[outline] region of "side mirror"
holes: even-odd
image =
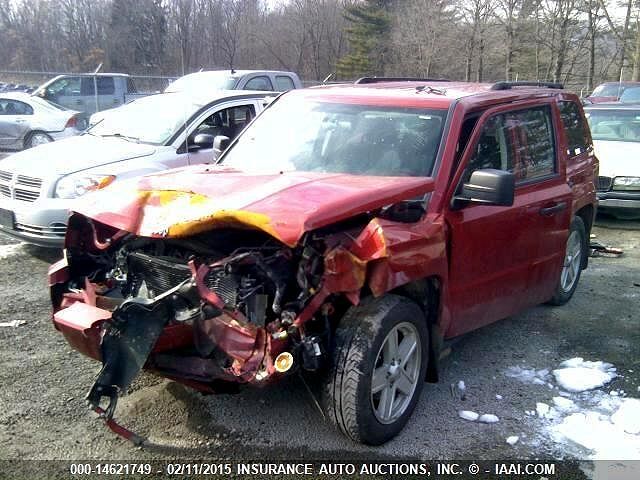
[[[214,160],[217,160],[227,148],[232,140],[228,136],[222,135],[216,135],[213,141],[213,150]]]
[[[194,137],[193,141],[193,145],[200,149],[207,148],[212,148],[214,143],[214,136],[210,134],[204,133],[199,133]]]
[[[494,169],[481,169],[473,172],[468,183],[463,184],[461,194],[454,197],[454,207],[460,208],[464,204],[471,202],[502,206],[513,206],[515,189],[515,177],[513,173]]]

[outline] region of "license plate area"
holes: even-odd
[[[8,210],[0,208],[0,226],[7,228],[12,230],[15,229],[15,216],[13,211]]]

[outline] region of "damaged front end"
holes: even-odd
[[[184,238],[142,237],[106,225],[76,213],[71,216],[64,259],[51,267],[49,274],[55,326],[75,349],[102,362],[103,366],[87,396],[92,407],[111,422],[119,395],[126,391],[140,370],[145,368],[206,393],[236,390],[239,384],[263,384],[299,369],[319,370],[325,362],[339,310],[344,310],[349,302],[357,304],[366,276],[366,264],[346,248],[354,241],[348,232],[304,236],[298,246],[289,247],[263,232],[244,228],[221,228]]]

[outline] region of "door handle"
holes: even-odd
[[[75,104],[78,105],[82,105],[83,101],[82,103],[82,100],[76,100]]]
[[[559,202],[549,207],[541,208],[539,211],[540,215],[545,216],[552,216],[566,209],[567,207],[566,202]]]

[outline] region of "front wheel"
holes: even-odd
[[[413,412],[423,386],[427,365],[429,338],[425,316],[417,304],[400,296],[388,295],[377,299],[370,298],[347,312],[336,331],[336,341],[333,362],[323,386],[323,406],[328,417],[342,432],[355,441],[372,445],[379,445],[391,439],[400,432]]]
[[[549,303],[553,305],[562,305],[568,302],[573,295],[577,287],[582,269],[588,249],[585,226],[581,218],[576,216],[572,221],[569,232],[569,236],[567,240],[565,255],[559,281],[553,296]]]

